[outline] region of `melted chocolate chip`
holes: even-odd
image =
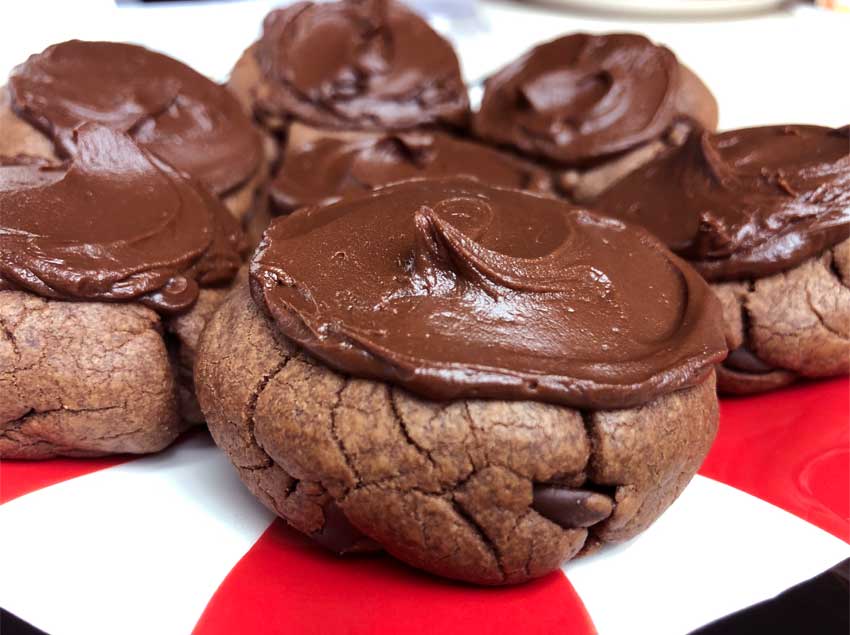
[[[549,485],[538,485],[534,487],[532,508],[536,511],[553,522],[566,529],[589,527],[608,518],[613,513],[614,503],[611,498],[603,494],[588,490],[573,489]]]
[[[323,507],[324,519],[324,524],[321,531],[311,534],[311,538],[327,549],[339,555],[348,553],[375,550],[379,546],[352,525],[341,509],[335,502],[331,501]]]
[[[740,347],[730,352],[724,361],[724,365],[731,369],[752,374],[761,374],[773,371],[775,368],[767,364],[761,360],[753,353],[748,349],[744,347]]]

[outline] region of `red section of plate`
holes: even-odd
[[[747,492],[786,510],[850,543],[850,380],[842,379],[805,383],[764,395],[721,400],[720,432],[700,473]]]
[[[295,635],[334,633],[366,634],[379,633],[431,634],[507,633],[588,635],[596,632],[584,606],[569,581],[559,571],[523,586],[503,588],[482,588],[450,583],[418,572],[386,557],[338,558],[326,553],[286,527],[282,521],[276,521],[228,575],[207,606],[194,631],[195,635],[229,635],[233,633],[286,633]]]
[[[0,504],[4,503],[39,489],[123,463],[135,457],[123,455],[93,459],[55,459],[44,461],[32,461],[4,460],[0,461]]]
[[[63,458],[31,461],[0,459],[0,504],[49,486],[137,459],[143,458],[143,455],[132,455],[126,454],[98,458],[84,459]],[[207,434],[206,429],[197,427],[182,434],[171,447],[200,434]]]

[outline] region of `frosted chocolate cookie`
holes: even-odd
[[[183,428],[200,416],[192,391],[192,361],[200,330],[238,271],[244,246],[238,223],[215,196],[124,134],[98,124],[85,124],[69,135],[74,157],[61,164],[21,155],[0,158],[0,458],[45,458],[58,455],[89,456],[123,452],[140,453],[157,451],[172,442]]]
[[[246,51],[233,69],[229,85],[262,124],[271,130],[283,130],[293,119],[318,128],[333,129],[385,131],[425,126],[460,128],[467,124],[469,104],[457,57],[450,44],[433,30],[426,21],[395,0],[346,0],[332,3],[301,2],[271,12],[265,19],[261,38]]]
[[[549,173],[528,161],[473,141],[459,139],[440,131],[412,131],[389,133],[333,132],[319,130],[299,124],[293,124],[290,128],[281,167],[269,186],[274,213],[285,214],[303,206],[333,202],[344,194],[367,191],[382,185],[413,178],[429,178],[466,175],[492,185],[545,193],[551,193],[551,178]]]
[[[267,166],[261,134],[234,96],[224,87],[215,83],[178,61],[139,46],[112,42],[92,42],[73,40],[51,46],[14,69],[0,99],[0,155],[24,151],[51,159],[65,159],[75,154],[74,129],[84,122],[99,123],[129,134],[137,143],[167,163],[197,179],[219,197],[237,218],[246,220],[253,214],[264,214],[265,197],[262,192],[266,179]]]
[[[720,390],[733,393],[759,392],[788,384],[800,377],[820,377],[847,374],[850,366],[850,129],[794,125],[780,125],[694,135],[680,148],[670,151],[622,180],[594,202],[599,209],[616,217],[643,225],[694,266],[710,283],[723,303],[730,354],[718,371]]]
[[[717,413],[713,367],[726,353],[718,302],[701,277],[644,231],[556,200],[461,179],[407,180],[322,207],[305,208],[273,221],[251,263],[250,285],[238,285],[209,323],[201,339],[196,366],[198,397],[213,435],[252,492],[290,524],[336,552],[384,549],[403,561],[436,574],[480,584],[516,584],[555,570],[566,560],[604,544],[626,540],[648,527],[681,492],[701,463],[716,433]]]
[[[681,144],[693,129],[715,129],[717,122],[717,105],[709,90],[692,72],[681,64],[670,50],[636,34],[591,35],[580,33],[561,37],[536,47],[486,80],[482,103],[473,120],[473,131],[480,139],[514,148],[531,156],[551,162],[560,174],[558,181],[562,192],[574,200],[586,201],[670,146]]]

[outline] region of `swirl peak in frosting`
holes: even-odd
[[[271,194],[277,210],[284,213],[303,206],[331,202],[348,193],[369,190],[382,185],[411,178],[429,178],[462,175],[474,177],[488,184],[538,192],[551,190],[550,177],[545,170],[512,155],[474,142],[457,139],[443,132],[431,131],[412,131],[382,134],[358,133],[352,138],[320,136],[298,145],[295,141],[302,127],[292,125],[281,170],[271,184]]]
[[[786,270],[850,236],[850,126],[837,129],[803,125],[779,125],[694,135],[681,147],[670,150],[656,160],[630,174],[594,201],[594,206],[621,219],[641,224],[691,263],[709,280],[727,280],[760,277]]]
[[[241,261],[242,236],[237,223],[217,199],[168,165],[139,147],[129,136],[98,124],[84,124],[74,133],[75,157],[66,165],[51,165],[24,157],[6,158],[0,161],[0,289],[19,289],[50,298],[87,301],[138,301],[166,314],[187,310],[196,300],[199,287],[227,282],[234,277]]]
[[[50,136],[62,156],[74,155],[74,129],[84,122],[95,122],[130,134],[136,141],[168,163],[202,181],[217,194],[224,194],[247,182],[264,161],[260,136],[236,99],[229,91],[176,60],[139,46],[121,43],[72,40],[51,46],[14,69],[9,80],[13,108],[17,114]]]
[[[481,107],[472,121],[477,136],[497,143],[511,145],[525,152],[567,165],[583,165],[630,149],[660,136],[680,117],[695,117],[704,127],[713,128],[716,124],[716,105],[707,90],[695,76],[681,66],[672,52],[640,35],[626,33],[601,35],[579,33],[562,37],[536,47],[518,60],[487,79]]]
[[[255,55],[266,87],[257,105],[261,111],[330,128],[355,129],[401,129],[430,124],[442,124],[454,127],[466,126],[469,108],[467,92],[461,77],[459,62],[450,44],[440,36],[420,17],[395,0],[345,0],[331,3],[302,2],[271,12],[265,19],[263,33],[255,48]]]
[[[726,352],[717,303],[703,279],[645,232],[559,201],[514,190],[494,188],[468,178],[407,180],[322,207],[306,208],[273,222],[251,264],[253,298],[272,315],[281,332],[330,366],[347,373],[391,381],[430,398],[449,399],[482,397],[547,401],[576,407],[613,408],[643,404],[656,396],[701,381]]]

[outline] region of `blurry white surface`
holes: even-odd
[[[789,0],[540,0],[555,5],[561,5],[565,7],[596,11],[626,11],[632,14],[653,14],[666,16],[711,15],[733,15],[771,9],[787,3]]]
[[[444,17],[434,21],[458,46],[467,80],[476,82],[537,43],[571,32],[637,31],[669,47],[704,79],[720,103],[720,127],[729,128],[775,123],[812,123],[835,126],[847,124],[850,119],[850,89],[848,83],[850,52],[850,16],[799,5],[768,14],[724,20],[697,19],[693,20],[621,19],[605,16],[575,15],[536,5],[488,1],[481,1],[475,28],[465,28],[472,22],[462,19],[450,24]],[[0,4],[0,76],[5,76],[13,66],[52,43],[70,38],[109,39],[137,42],[177,57],[216,79],[224,79],[241,51],[258,35],[263,17],[270,8],[289,2],[269,0],[230,2],[160,4],[117,8],[111,0],[79,0],[75,2],[32,0]]]
[[[850,16],[801,6],[761,16],[724,20],[676,21],[629,20],[585,15],[573,15],[537,7],[520,8],[513,4],[492,2],[484,4],[483,14],[490,27],[489,34],[481,36],[479,46],[463,46],[462,54],[467,77],[479,77],[514,59],[534,43],[551,39],[565,33],[580,31],[594,32],[629,31],[642,33],[672,49],[683,62],[699,74],[714,94],[719,104],[720,127],[724,129],[775,123],[807,123],[836,126],[850,123]]]

